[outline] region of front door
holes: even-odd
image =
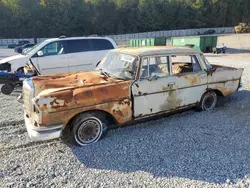
[[[47,45],[40,50],[41,51],[43,52],[43,56],[37,56],[35,61],[38,68],[42,74],[59,73],[68,72],[68,62],[67,55],[65,52],[65,48],[64,41],[56,41],[58,42],[53,42]]]
[[[168,56],[158,56],[154,57],[147,57],[143,58],[141,64],[140,79],[134,82],[132,86],[132,91],[134,103],[134,118],[140,118],[150,116],[155,114],[172,110],[176,108],[176,101],[178,101],[176,93],[175,77],[170,75],[170,62]]]

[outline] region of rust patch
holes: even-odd
[[[67,86],[72,85],[72,87],[60,88],[61,84],[62,86],[61,80],[62,76],[58,81],[55,77],[52,83],[41,81],[41,84],[37,79],[35,87],[37,88],[41,85],[41,88],[48,87],[52,87],[52,85],[57,85],[59,88],[48,89],[41,92],[38,96],[36,101],[40,109],[45,112],[42,121],[44,125],[62,123],[62,118],[64,123],[67,123],[71,118],[79,113],[84,112],[90,110],[99,110],[107,112],[115,118],[118,124],[122,124],[126,122],[132,120],[132,106],[130,98],[131,93],[130,88],[132,81],[112,80],[112,78],[107,82],[102,83],[102,79],[96,78],[91,74],[93,77],[91,78],[91,82],[89,78],[84,78],[84,84],[81,86],[77,86],[72,82]],[[78,79],[81,77],[78,75],[71,75],[72,79]]]

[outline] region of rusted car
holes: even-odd
[[[96,70],[73,73],[46,75],[37,76],[26,80],[23,85],[23,103],[25,114],[25,122],[29,136],[34,140],[45,140],[57,138],[65,135],[76,144],[82,146],[90,144],[99,140],[106,130],[114,125],[121,126],[135,122],[146,118],[150,118],[166,114],[193,107],[197,107],[205,111],[215,108],[217,101],[217,96],[227,96],[237,91],[240,86],[243,69],[216,65],[211,65],[201,53],[189,48],[167,47],[143,47],[141,48],[126,48],[111,50],[101,62],[97,65]]]

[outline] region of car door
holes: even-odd
[[[142,58],[141,64],[141,68],[139,72],[139,79],[135,81],[132,85],[132,89],[134,114],[134,118],[139,118],[153,115],[158,113],[162,113],[168,111],[170,111],[176,108],[176,85],[174,85],[175,79],[171,74],[170,69],[170,62],[168,56],[156,56],[152,57],[146,57]]]
[[[95,67],[95,63],[96,55],[93,51],[93,48],[90,39],[76,39],[72,40],[67,40],[67,52],[68,56],[69,72],[75,72],[89,70],[93,69]]]
[[[207,88],[207,73],[205,69],[199,60],[198,55],[190,54],[183,55],[182,54],[178,55],[171,55],[171,65],[172,71],[171,71],[175,81],[174,82],[176,90],[176,97],[178,98],[176,106],[179,108],[191,105],[197,104],[199,103],[202,96],[206,90]]]
[[[35,56],[36,59],[35,62],[38,68],[42,74],[59,73],[67,72],[69,71],[68,66],[68,61],[66,52],[65,47],[65,42],[63,41],[55,41],[57,42],[52,42],[43,47],[40,51],[42,51],[42,55],[40,56],[39,57],[37,53]]]
[[[114,47],[112,43],[108,40],[107,39],[103,39],[99,38],[100,39],[91,39],[91,40],[93,47],[93,53],[95,54],[94,58],[95,56],[94,62],[98,63],[100,61],[105,57],[110,50],[114,49]]]

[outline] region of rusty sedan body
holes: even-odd
[[[243,70],[230,67],[215,65],[211,65],[201,53],[189,48],[165,47],[143,47],[141,48],[126,48],[111,50],[107,55],[93,71],[85,71],[73,73],[46,75],[34,77],[25,81],[23,85],[23,97],[25,116],[25,122],[30,138],[37,140],[46,140],[61,137],[65,132],[77,144],[82,146],[93,143],[99,140],[104,131],[112,124],[120,126],[139,120],[146,118],[169,113],[182,109],[196,106],[204,110],[210,110],[215,107],[217,100],[217,96],[227,96],[239,90],[241,77]]]

